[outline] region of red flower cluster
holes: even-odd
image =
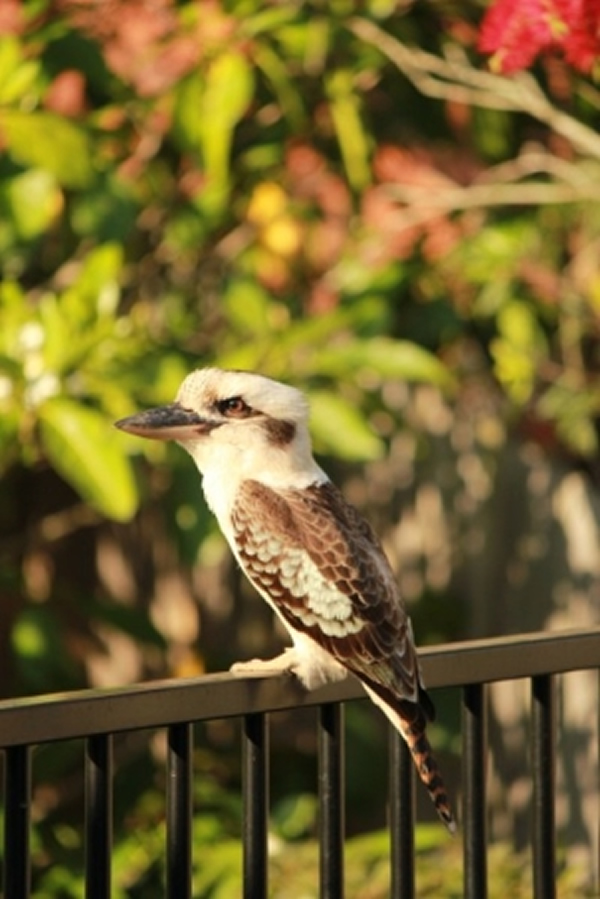
[[[589,73],[600,56],[600,0],[497,0],[485,15],[480,31],[479,48],[482,52],[492,54],[491,66],[498,71],[506,73],[529,67],[540,53],[555,50],[561,51],[572,66],[582,72]]]

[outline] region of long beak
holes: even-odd
[[[188,440],[194,436],[206,434],[219,423],[202,418],[195,412],[185,408],[176,402],[164,406],[156,407],[120,420],[115,423],[116,427],[128,433],[149,439],[164,440]]]

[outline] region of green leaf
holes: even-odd
[[[44,293],[40,298],[38,305],[38,319],[43,331],[43,353],[44,363],[46,371],[63,372],[68,366],[68,361],[74,349],[80,349],[82,332],[63,310],[59,299],[54,293]]]
[[[78,236],[91,237],[94,242],[114,241],[124,243],[133,229],[138,211],[138,201],[135,195],[135,185],[131,185],[119,178],[118,170],[109,170],[99,174],[94,184],[89,186],[85,191],[74,197],[71,206],[71,223]]]
[[[9,153],[15,161],[27,167],[42,169],[52,173],[61,185],[72,188],[82,188],[92,181],[91,147],[87,134],[74,123],[49,112],[35,112],[27,113],[16,110],[0,110],[0,129]]]
[[[447,387],[453,385],[454,379],[446,365],[437,358],[434,354],[412,342],[404,340],[395,341],[384,338],[370,340],[367,346],[366,361],[374,367],[381,376],[400,378],[409,381],[425,382]]]
[[[441,387],[451,387],[454,379],[450,371],[434,354],[410,341],[389,339],[384,337],[360,341],[352,341],[337,347],[332,346],[320,352],[318,360],[318,368],[321,373],[328,373],[334,376],[340,376],[359,369],[373,371],[381,378],[387,379],[394,378],[407,381],[431,383]]]
[[[232,283],[223,298],[223,302],[229,324],[236,332],[256,338],[260,338],[264,333],[269,331],[269,313],[272,306],[272,302],[264,290],[257,283],[238,279]]]
[[[301,94],[298,90],[296,80],[289,77],[288,67],[282,61],[281,57],[274,52],[271,47],[265,44],[257,44],[254,54],[254,62],[262,71],[271,84],[277,96],[282,111],[288,118],[292,127],[299,129],[305,127],[306,115]]]
[[[479,286],[479,291],[474,303],[473,312],[474,317],[484,317],[495,315],[509,299],[513,290],[513,281],[517,278],[521,260],[535,258],[540,252],[540,228],[534,221],[519,219],[511,219],[497,223],[489,223],[460,244],[454,254],[460,269],[462,278]],[[494,272],[494,277],[490,279],[490,272]]]
[[[348,178],[355,190],[360,191],[371,181],[369,158],[369,140],[362,123],[360,105],[353,81],[353,74],[348,70],[338,70],[327,81],[327,92],[330,99],[331,114]]]
[[[536,378],[536,372],[540,356],[545,352],[546,342],[542,331],[532,310],[524,302],[513,300],[504,305],[497,316],[497,324],[499,335],[490,342],[490,350],[494,363],[494,372],[509,396],[516,404],[521,405],[528,401],[533,391]]]
[[[39,76],[40,66],[37,61],[25,59],[20,43],[17,38],[4,32],[0,41],[0,104],[7,105],[16,101],[34,88],[35,82]]]
[[[175,130],[184,145],[201,153],[206,183],[195,200],[202,212],[211,216],[219,214],[227,202],[230,186],[230,158],[235,126],[244,114],[251,100],[253,91],[253,77],[252,70],[243,54],[233,51],[223,53],[212,61],[204,79],[198,76],[189,78],[179,93],[175,116]]]
[[[369,427],[363,416],[357,411],[356,407],[337,394],[324,391],[317,391],[310,394],[312,430],[318,449],[351,461],[368,461],[381,458],[384,452],[384,445]]]
[[[242,54],[233,51],[224,53],[213,62],[207,74],[203,104],[204,117],[202,124],[205,135],[209,135],[215,127],[233,127],[241,118],[250,103],[253,85],[251,69],[246,59]]]
[[[41,436],[44,448],[51,463],[66,481],[71,484],[84,499],[102,514],[117,521],[128,521],[136,511],[138,499],[135,481],[130,463],[122,447],[120,437],[101,413],[65,398],[56,398],[46,402],[39,410]]]
[[[584,386],[575,379],[571,379],[568,374],[551,384],[537,402],[537,411],[541,418],[552,422],[562,440],[570,447],[583,457],[592,457],[598,453],[598,437],[595,424],[597,420],[600,407],[600,396],[597,384],[592,383],[588,386]]]
[[[0,352],[13,359],[18,359],[21,366],[22,351],[21,342],[23,327],[31,321],[31,310],[27,303],[26,296],[22,287],[14,281],[6,278],[0,282]]]
[[[120,295],[118,279],[122,268],[123,260],[122,247],[115,243],[106,243],[90,251],[87,255],[74,285],[63,294],[61,304],[65,314],[73,326],[79,326],[103,316],[112,317],[116,311]]]
[[[196,73],[183,81],[176,95],[174,112],[173,133],[180,145],[187,151],[198,149],[201,139],[202,124],[199,115],[204,88],[204,82],[200,74]]]
[[[252,98],[253,86],[252,71],[244,56],[232,51],[223,54],[214,60],[207,73],[200,109],[195,113],[200,115],[200,141],[208,184],[203,196],[209,212],[219,211],[227,200],[229,192],[229,164],[234,128],[245,112]]]
[[[283,4],[272,8],[262,9],[262,4],[257,4],[257,13],[246,18],[243,23],[243,27],[244,33],[250,37],[255,37],[260,34],[271,34],[276,32],[283,26],[295,21],[298,15],[298,8],[294,5]]]
[[[47,230],[62,207],[62,194],[53,175],[45,169],[32,169],[17,176],[7,183],[4,194],[7,210],[14,222],[17,233],[24,240],[33,239]]]

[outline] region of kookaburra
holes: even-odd
[[[210,368],[193,372],[184,380],[173,403],[136,414],[116,423],[120,429],[145,438],[177,441],[192,457],[201,474],[204,494],[239,564],[255,588],[281,618],[291,636],[293,646],[272,661],[243,663],[252,669],[292,671],[308,690],[353,673],[406,741],[418,771],[444,824],[452,831],[456,830],[446,791],[426,735],[426,722],[434,716],[434,707],[425,690],[413,640],[412,628],[390,565],[372,528],[344,498],[313,458],[308,426],[308,404],[303,394],[296,389],[254,373]]]

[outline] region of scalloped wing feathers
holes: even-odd
[[[275,491],[255,481],[245,481],[241,486],[232,514],[234,536],[240,561],[259,591],[267,595],[291,627],[306,634],[393,706],[400,700],[421,705],[429,717],[433,709],[423,690],[409,621],[391,570],[376,536],[369,525],[330,482],[299,490]]]
[[[406,740],[420,777],[426,787],[440,817],[452,833],[456,828],[447,793],[426,734],[427,719],[434,718],[434,708],[423,686],[409,620],[391,570],[375,532],[330,481],[305,488],[274,490],[252,479],[241,484],[231,516],[236,553],[253,585],[269,600],[293,631],[309,636],[321,649],[359,678],[373,701],[378,704]]]

